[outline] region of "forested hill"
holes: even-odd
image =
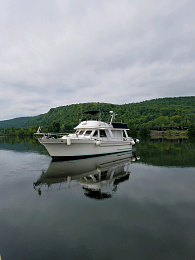
[[[24,126],[27,120],[31,118],[32,117],[18,117],[20,118],[16,118],[8,120],[0,121],[0,128],[6,128],[10,127],[19,128],[22,126]]]
[[[132,125],[137,126],[141,126],[145,125],[149,126],[178,125],[189,125],[195,123],[195,95],[190,97],[183,97],[167,98],[155,99],[143,102],[118,105],[106,103],[84,103],[68,105],[50,109],[49,112],[34,117],[24,118],[17,118],[9,120],[0,121],[0,128],[5,129],[3,128],[13,127],[15,128],[37,126],[39,125],[46,129],[55,122],[60,123],[60,131],[71,129],[77,125],[81,117],[84,118],[83,113],[88,110],[113,110],[117,115],[117,121],[127,122],[130,127]]]

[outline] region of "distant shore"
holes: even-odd
[[[178,138],[186,138],[188,137],[187,132],[187,130],[172,130],[170,131],[151,131],[150,134],[151,138],[168,138],[166,139],[170,138],[173,139],[173,138],[177,139]]]

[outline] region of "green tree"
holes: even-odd
[[[195,136],[195,124],[193,124],[189,126],[188,133],[189,136]]]
[[[147,126],[143,126],[141,127],[140,128],[139,132],[140,136],[141,136],[145,137],[150,135],[150,131]]]
[[[60,132],[60,123],[57,121],[55,121],[51,123],[49,127],[49,131],[51,132],[55,132],[56,133]]]
[[[158,118],[154,120],[156,126],[163,126],[168,125],[169,121],[169,120],[168,116],[159,116]]]
[[[172,121],[176,124],[180,124],[181,122],[181,116],[177,115],[173,116],[170,118],[171,120]]]
[[[135,126],[133,125],[131,125],[130,128],[129,132],[129,136],[133,137],[137,137],[137,131]]]

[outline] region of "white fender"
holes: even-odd
[[[135,145],[135,141],[132,139],[130,142],[131,145]]]
[[[101,141],[97,141],[96,144],[98,146],[102,145],[101,144]]]
[[[67,137],[67,145],[71,145],[71,138],[69,137]]]

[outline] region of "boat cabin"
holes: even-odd
[[[114,123],[110,124],[100,121],[90,120],[88,121],[82,121],[76,128],[75,126],[76,131],[74,134],[70,134],[69,137],[74,138],[82,139],[101,140],[112,140],[119,141],[128,140],[129,138],[127,131],[128,130],[127,125],[128,124],[120,123]]]

